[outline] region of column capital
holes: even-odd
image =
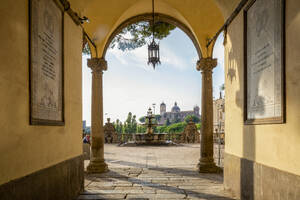
[[[203,71],[209,71],[213,69],[213,68],[217,66],[217,59],[215,58],[208,57],[206,58],[201,58],[201,59],[197,61],[197,64],[196,68],[199,72],[200,70]]]
[[[98,72],[99,73],[107,70],[107,61],[103,58],[90,58],[92,59],[88,59],[87,62],[88,67],[92,69],[92,72],[96,72],[96,73]]]

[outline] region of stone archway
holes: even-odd
[[[123,22],[116,28],[111,33],[105,43],[102,55],[100,58],[95,57],[88,60],[88,66],[93,70],[92,89],[92,138],[91,153],[91,160],[90,164],[87,168],[89,172],[103,172],[107,170],[107,165],[104,158],[104,140],[103,117],[103,90],[102,86],[103,78],[103,71],[107,70],[107,62],[105,59],[106,54],[111,42],[117,34],[121,32],[123,29],[131,24],[141,21],[150,21],[153,16],[149,13],[135,16],[128,19]],[[158,21],[163,21],[174,25],[179,28],[188,35],[188,36],[192,41],[195,47],[199,57],[199,61],[197,63],[197,70],[202,72],[202,107],[201,111],[202,115],[202,123],[201,130],[202,138],[200,142],[201,144],[201,154],[198,166],[199,172],[206,172],[210,173],[219,171],[214,162],[213,155],[213,109],[212,102],[213,104],[212,91],[212,69],[217,66],[217,59],[213,59],[212,57],[202,57],[202,53],[198,41],[190,29],[185,24],[174,18],[163,14],[156,14],[155,18]]]
[[[213,159],[213,108],[212,104],[213,100],[212,95],[212,74],[213,68],[217,66],[217,59],[212,59],[212,48],[214,41],[210,47],[206,47],[208,36],[215,33],[210,26],[206,27],[209,31],[204,35],[202,31],[199,36],[199,30],[195,30],[183,16],[180,17],[167,14],[168,11],[155,13],[155,20],[169,23],[179,28],[190,38],[194,45],[199,59],[196,65],[197,70],[201,72],[202,76],[202,107],[201,112],[202,118],[201,135],[202,133],[201,148],[201,154],[198,166],[200,172],[214,172],[218,171]],[[103,113],[103,102],[102,79],[103,73],[107,68],[107,63],[105,59],[106,53],[112,41],[123,29],[131,24],[142,21],[148,21],[152,20],[152,14],[147,11],[141,14],[133,15],[125,15],[124,13],[132,13],[133,6],[131,7],[129,12],[128,10],[123,13],[115,23],[105,37],[99,37],[99,33],[100,28],[96,26],[92,26],[94,40],[95,44],[96,56],[89,60],[88,65],[93,70],[92,101],[92,130],[98,130],[96,131],[92,131],[92,140],[95,140],[94,145],[92,142],[91,163],[90,172],[94,171],[98,172],[107,171],[107,166],[104,160],[104,145],[103,116],[100,114]],[[98,58],[97,49],[100,53]]]
[[[202,52],[199,44],[197,39],[191,30],[184,23],[179,20],[168,15],[159,13],[155,13],[155,21],[159,21],[166,22],[175,26],[179,28],[190,38],[194,45],[198,55],[199,59],[203,58],[202,57]],[[151,21],[152,19],[152,14],[150,13],[144,13],[146,14],[137,15],[123,21],[110,35],[108,39],[105,44],[103,52],[101,58],[105,58],[107,50],[108,50],[110,44],[115,36],[120,33],[123,29],[131,24],[142,21]]]

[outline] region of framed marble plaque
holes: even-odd
[[[55,0],[29,0],[30,39],[29,43],[30,61],[30,124],[35,125],[64,125],[64,94],[63,53],[63,12],[59,5]]]
[[[245,124],[260,124],[281,123],[285,123],[285,38],[285,4],[284,0],[253,0],[244,10],[244,62],[245,69],[244,73],[245,77],[244,100],[244,120]]]

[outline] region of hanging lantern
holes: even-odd
[[[159,49],[159,45],[155,43],[154,38],[150,45],[148,45],[148,65],[151,64],[152,64],[152,65],[155,70],[155,66],[158,64],[161,64],[160,60]]]
[[[152,37],[153,37],[152,41],[148,47],[148,65],[151,64],[152,64],[154,70],[157,64],[161,64],[160,59],[159,44],[156,44],[155,40],[154,39],[154,28],[155,24],[154,17],[154,0],[152,0],[152,21],[153,19],[152,26]]]

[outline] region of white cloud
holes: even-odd
[[[146,46],[142,46],[144,47],[139,48],[129,51],[123,51],[116,48],[110,49],[109,52],[113,57],[115,59],[120,62],[123,66],[131,67],[135,67],[142,68],[146,70],[148,70],[147,63],[147,50]]]
[[[217,39],[216,43],[215,44],[213,54],[214,58],[217,58],[218,60],[218,65],[222,67],[223,69],[224,67],[224,49],[223,42],[224,38],[222,32]]]
[[[110,54],[123,65],[125,65],[131,67],[137,67],[142,68],[146,70],[150,70],[152,69],[147,66],[148,55],[147,48],[146,44],[145,46],[129,51],[123,51],[116,48],[108,50]],[[184,70],[190,67],[190,63],[185,61],[184,57],[177,54],[172,50],[165,46],[163,46],[160,51],[161,55],[160,54],[162,66],[163,65],[167,65],[171,67],[173,67],[180,70]]]
[[[188,68],[189,66],[189,65],[180,55],[173,53],[175,52],[171,50],[165,46],[161,48],[161,61],[162,63],[178,69],[180,70],[184,70]]]

